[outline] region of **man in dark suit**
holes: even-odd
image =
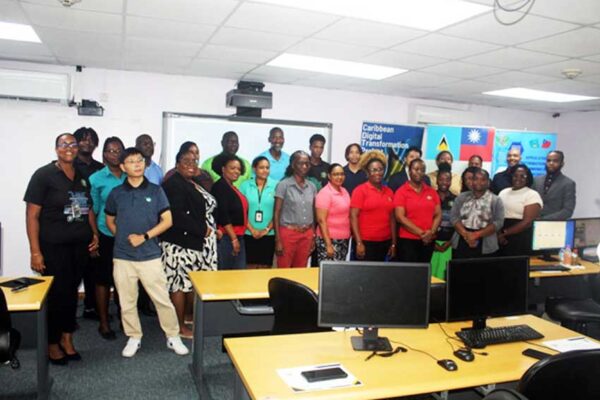
[[[543,207],[540,215],[540,219],[545,220],[566,220],[570,218],[574,211],[576,203],[576,185],[574,181],[562,174],[561,170],[564,165],[564,152],[555,150],[548,153],[546,160],[546,175],[536,177],[534,181],[534,189],[541,195],[543,202]]]
[[[395,192],[399,187],[409,180],[408,168],[411,162],[415,159],[420,159],[422,156],[422,151],[419,147],[414,146],[407,148],[404,164],[405,168],[390,177],[388,184],[391,190]],[[432,186],[428,176],[424,175],[424,181],[427,185]]]

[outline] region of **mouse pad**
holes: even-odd
[[[21,277],[21,278],[14,279],[0,283],[0,286],[4,287],[13,288],[21,286],[26,286],[26,287],[39,283],[43,282],[43,280],[34,278]]]

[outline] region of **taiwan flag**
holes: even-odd
[[[471,156],[478,155],[485,161],[492,161],[492,157],[495,131],[494,128],[472,128],[462,128],[461,134],[460,155],[460,160],[464,161],[468,161]]]

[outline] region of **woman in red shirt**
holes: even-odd
[[[420,159],[415,159],[409,164],[409,180],[397,190],[394,198],[395,212],[396,218],[400,225],[398,233],[398,260],[408,262],[430,262],[434,248],[434,239],[442,217],[439,195],[435,190],[423,182],[425,174],[425,162]]]
[[[356,257],[361,260],[370,261],[381,261],[395,257],[396,249],[396,222],[394,216],[393,191],[382,184],[386,166],[385,155],[379,151],[371,151],[363,154],[361,158],[361,164],[367,175],[367,181],[354,189],[351,199],[350,217],[352,234],[356,245]]]

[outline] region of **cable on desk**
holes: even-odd
[[[404,346],[409,349],[413,351],[415,351],[424,354],[428,356],[437,362],[440,360],[434,357],[434,356],[427,352],[426,351],[414,348],[404,343],[396,341],[394,341],[390,339],[390,342]]]
[[[475,351],[471,348],[465,345],[458,337],[449,335],[443,326],[441,322],[437,322],[439,326],[442,331],[446,336],[446,340],[452,349],[453,353],[455,350],[454,345],[449,340],[453,340],[461,344],[461,347],[458,349],[465,349],[475,354],[480,355],[486,356],[489,354],[486,352],[477,352]]]

